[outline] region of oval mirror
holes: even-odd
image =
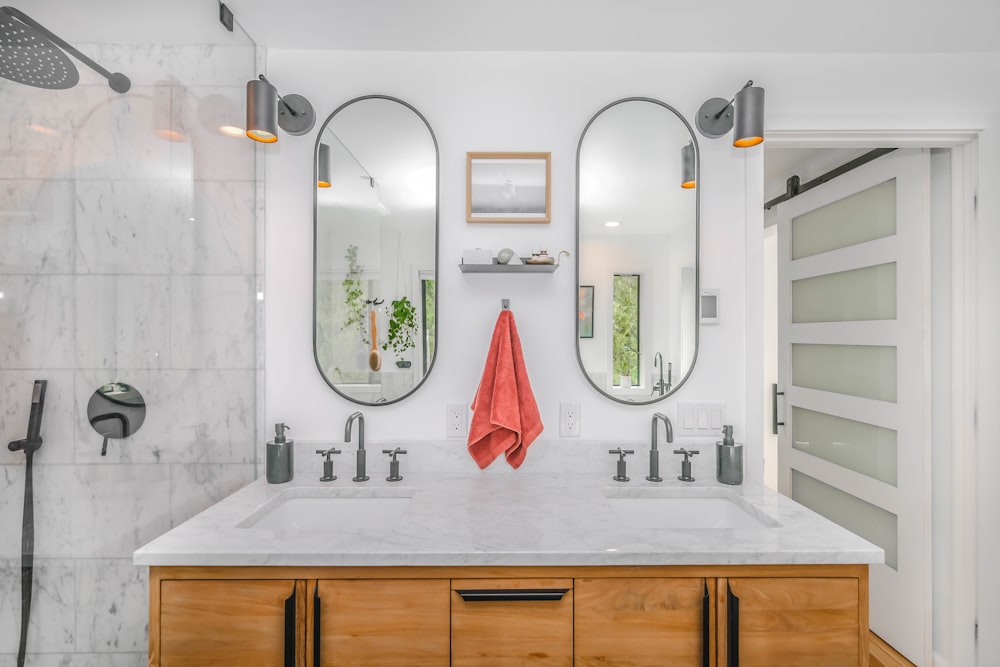
[[[92,394],[87,407],[88,420],[96,432],[103,437],[101,456],[106,456],[108,439],[121,439],[133,435],[143,424],[146,414],[146,406],[143,396],[134,386],[119,382],[113,382],[101,386]]]
[[[438,152],[436,138],[424,117],[413,106],[392,97],[373,95],[353,99],[335,110],[321,127],[315,151],[316,187],[314,214],[314,356],[321,375],[338,394],[354,402],[367,405],[395,403],[415,391],[429,373],[435,357],[438,196]]]
[[[579,141],[577,161],[577,279],[578,286],[577,357],[588,380],[604,395],[616,401],[640,404],[656,402],[676,391],[692,372],[698,350],[699,212],[697,181],[698,146],[690,125],[675,109],[658,100],[636,97],[619,100],[604,107],[587,124]]]

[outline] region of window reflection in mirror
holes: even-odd
[[[322,376],[336,392],[355,402],[370,405],[393,403],[416,391],[433,365],[436,337],[437,210],[438,151],[435,138],[425,119],[409,104],[387,96],[365,96],[342,105],[328,119],[319,133],[316,152],[318,179],[325,185],[316,189],[314,268],[314,355]]]
[[[697,169],[697,142],[687,122],[669,105],[647,98],[628,98],[611,103],[592,117],[581,137],[578,151],[577,272],[581,318],[588,315],[592,300],[592,325],[584,336],[578,323],[577,348],[583,372],[597,389],[613,400],[636,403],[656,402],[678,389],[693,369],[698,344],[698,189],[682,189],[682,148],[690,143],[695,147]]]

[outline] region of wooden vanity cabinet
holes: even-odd
[[[528,666],[631,667],[660,664],[683,667],[868,667],[868,565],[719,566],[443,567],[151,567],[150,576],[149,666],[154,667],[225,665],[280,667],[339,667],[344,666],[489,667]]]

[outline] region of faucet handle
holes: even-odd
[[[317,454],[325,457],[324,464],[324,473],[320,480],[324,482],[333,481],[337,479],[336,475],[333,474],[333,464],[330,456],[336,454],[340,454],[342,450],[332,447],[325,450],[315,450]]]
[[[683,448],[673,450],[673,454],[680,454],[684,455],[686,462],[689,456],[700,454],[699,450],[688,450]]]
[[[684,458],[681,464],[681,475],[677,477],[679,481],[691,482],[695,481],[691,474],[691,463],[689,457],[695,455],[699,454],[699,450],[689,450],[684,448],[674,450],[674,454],[682,454]]]
[[[629,481],[629,478],[626,473],[626,455],[630,455],[635,453],[634,450],[627,450],[620,447],[615,449],[609,450],[609,454],[620,456],[617,462],[617,470],[616,475],[612,478],[616,481],[623,482]]]
[[[327,460],[329,460],[329,457],[334,454],[340,454],[341,450],[334,447],[324,450],[320,449],[315,451],[316,454],[327,457]]]
[[[388,449],[383,449],[382,453],[390,455],[392,461],[395,461],[397,455],[404,455],[408,452],[398,447],[392,450]]]
[[[399,468],[400,464],[397,459],[397,455],[407,454],[406,450],[397,447],[394,449],[383,449],[382,453],[390,455],[390,473],[386,480],[392,482],[401,481],[402,477],[399,473]]]

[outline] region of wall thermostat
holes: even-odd
[[[715,289],[702,289],[700,297],[700,320],[701,324],[719,324],[719,290]]]

